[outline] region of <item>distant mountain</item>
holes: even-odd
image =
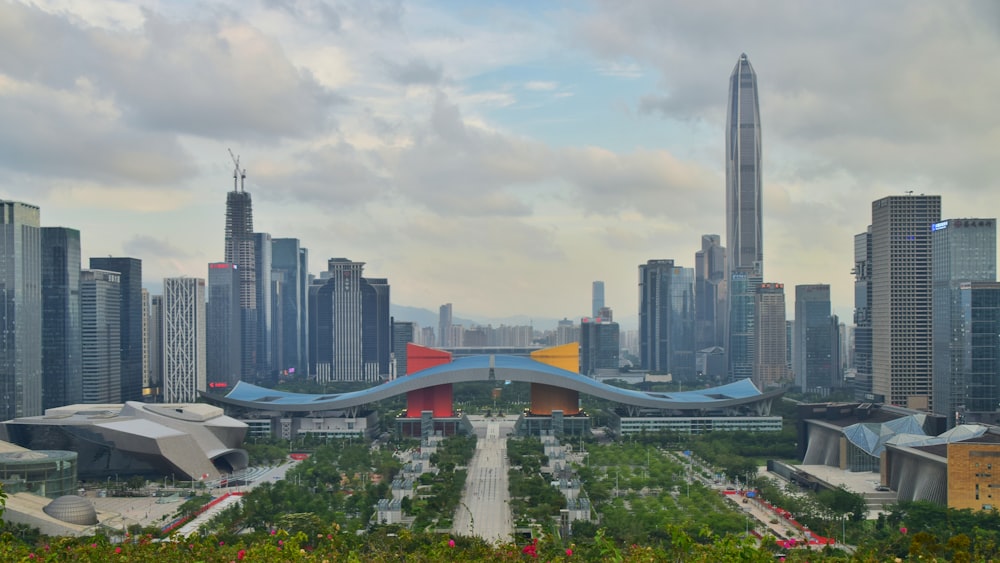
[[[514,315],[505,317],[475,317],[471,318],[453,317],[453,324],[458,324],[468,327],[476,325],[490,325],[497,327],[502,325],[511,326],[521,326],[530,325],[539,330],[554,330],[561,319],[541,317],[534,317],[526,315]],[[391,304],[390,313],[396,321],[408,321],[417,323],[420,327],[432,327],[436,329],[438,325],[438,312],[422,308]],[[636,315],[617,320],[622,330],[633,330],[637,328],[638,324]],[[576,323],[580,322],[580,317],[568,317]]]

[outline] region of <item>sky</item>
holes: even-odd
[[[79,228],[84,256],[141,257],[145,284],[155,291],[164,276],[206,277],[208,262],[223,260],[226,192],[233,188],[231,151],[238,156],[253,198],[255,230],[300,239],[310,253],[310,271],[318,274],[332,256],[366,262],[365,275],[389,278],[394,304],[431,309],[450,301],[456,317],[525,315],[578,318],[590,314],[592,280],[603,280],[616,318],[637,315],[639,263],[666,258],[691,268],[703,233],[725,234],[724,120],[729,75],[741,53],[747,54],[758,75],[763,144],[764,269],[766,281],[785,283],[788,318],[793,317],[795,284],[830,283],[835,312],[849,323],[853,302],[853,237],[869,225],[872,200],[909,191],[942,195],[943,218],[1000,215],[1000,71],[1000,4],[989,2],[886,1],[804,2],[558,1],[477,2],[262,0],[222,1],[0,0],[0,197],[40,205],[43,225]]]

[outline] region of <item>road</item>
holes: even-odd
[[[502,542],[510,540],[513,526],[509,502],[508,473],[509,466],[506,449],[506,434],[513,429],[514,417],[482,420],[470,417],[478,436],[476,451],[469,464],[463,498],[455,514],[453,532],[460,535],[475,535],[491,542]]]

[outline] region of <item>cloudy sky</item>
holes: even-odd
[[[605,280],[608,303],[620,318],[637,313],[637,264],[660,257],[691,267],[703,233],[724,233],[723,146],[727,80],[741,52],[747,53],[759,76],[764,148],[764,254],[766,279],[787,284],[830,283],[837,312],[849,316],[852,305],[852,236],[868,226],[871,200],[908,191],[942,195],[944,217],[1000,216],[1000,71],[1000,5],[990,2],[535,2],[254,0],[250,1],[46,1],[0,2],[0,197],[41,205],[43,225],[80,228],[84,255],[126,255],[142,258],[147,286],[166,276],[206,276],[206,262],[222,260],[226,192],[232,188],[231,148],[241,159],[253,197],[256,230],[303,240],[315,274],[334,256],[366,262],[367,275],[390,278],[393,303],[433,309],[452,301],[456,316],[578,317],[589,314],[591,281]]]

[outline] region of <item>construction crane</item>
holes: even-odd
[[[244,191],[244,183],[246,175],[246,170],[240,168],[239,156],[235,155],[234,154],[230,147],[228,150],[235,166],[234,171],[234,191]],[[239,179],[239,183],[237,183],[237,179]]]

